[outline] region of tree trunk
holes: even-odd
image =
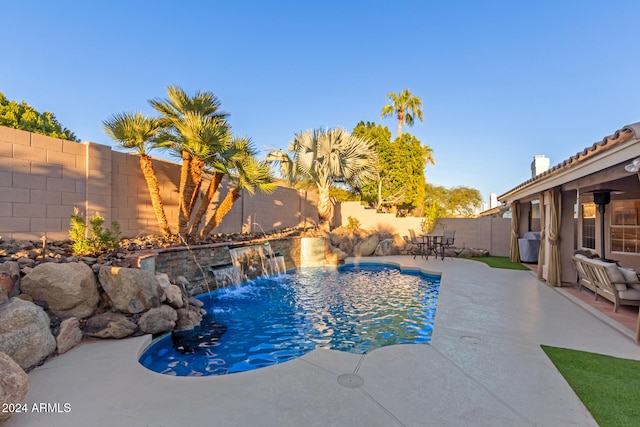
[[[330,221],[332,214],[332,207],[331,203],[329,190],[331,186],[318,185],[318,204],[317,206],[318,210],[318,214],[322,222],[323,221]]]
[[[204,195],[200,205],[190,229],[190,236],[195,237],[198,233],[198,229],[202,221],[205,219],[206,213],[211,202],[223,178],[224,174],[215,171],[208,186],[205,195]]]
[[[188,231],[189,216],[190,218],[188,205],[191,199],[194,187],[191,174],[191,156],[188,152],[184,151],[182,153],[182,160],[179,193],[179,211],[178,232],[181,237],[186,238]]]
[[[191,164],[191,179],[194,185],[193,193],[192,193],[188,207],[188,217],[190,218],[196,203],[200,190],[203,178],[203,171],[205,164],[203,161],[197,158],[193,158]]]
[[[201,238],[206,238],[210,234],[212,230],[216,228],[231,209],[236,200],[240,199],[240,188],[233,188],[225,197],[207,224],[204,228],[201,234]]]
[[[152,163],[151,157],[147,155],[140,155],[139,161],[142,172],[147,184],[151,200],[151,203],[156,217],[161,234],[165,237],[171,236],[171,234],[159,189],[158,181]]]
[[[402,135],[402,125],[404,120],[404,116],[405,114],[404,109],[402,109],[398,111],[398,131],[397,138],[400,138]]]

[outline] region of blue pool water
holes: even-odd
[[[383,346],[407,343],[430,343],[439,286],[439,277],[415,272],[401,273],[399,269],[378,264],[362,264],[358,266],[346,266],[338,269],[304,268],[283,276],[259,279],[199,296],[208,314],[204,316],[201,326],[190,332],[169,334],[154,342],[141,356],[140,363],[151,370],[168,375],[187,376],[220,375],[251,370],[284,362],[299,357],[316,348],[325,348],[357,353],[364,353]]]

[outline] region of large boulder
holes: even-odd
[[[50,311],[56,316],[63,318],[71,317],[84,318],[89,317],[96,309],[99,299],[99,295],[95,275],[90,267],[83,263],[45,263],[37,266],[28,274],[22,278],[20,286],[23,293],[29,294],[35,300],[41,300],[46,302]]]
[[[369,256],[373,255],[376,248],[379,242],[379,238],[377,234],[371,234],[356,244],[354,248],[354,255],[358,257],[363,256]]]
[[[60,331],[56,339],[57,350],[58,354],[63,354],[81,342],[83,337],[83,334],[80,328],[78,319],[74,317],[62,321],[60,325]]]
[[[156,273],[156,277],[164,293],[164,298],[161,299],[167,304],[174,308],[180,308],[184,306],[184,301],[183,297],[182,292],[178,286],[171,284],[168,275],[164,273]]]
[[[4,352],[23,368],[27,370],[40,364],[44,359],[55,351],[56,343],[50,329],[50,319],[42,308],[30,302],[15,297],[0,305],[0,352]]]
[[[87,319],[84,330],[85,334],[89,336],[101,338],[111,338],[120,339],[131,335],[139,329],[136,324],[132,322],[122,313],[106,312],[105,313],[99,314]]]
[[[348,255],[352,254],[353,252],[354,247],[357,241],[357,237],[355,235],[351,234],[349,235],[345,235],[341,237],[337,245],[340,250]]]
[[[173,330],[175,328],[178,317],[177,311],[167,305],[163,305],[160,307],[151,309],[143,314],[138,321],[138,326],[143,333],[156,334]]]
[[[0,265],[0,303],[6,301],[10,298],[19,295],[20,267],[18,263],[14,261],[7,261]]]
[[[4,353],[0,352],[0,404],[18,404],[23,400],[27,393],[29,388],[29,380],[28,376],[24,371],[14,360]],[[12,412],[7,410],[0,410],[0,424],[4,423],[7,419],[11,417]]]
[[[136,314],[160,306],[164,293],[154,273],[144,270],[105,266],[99,270],[99,281],[111,301],[114,308],[119,311],[126,313]]]
[[[375,256],[383,256],[396,255],[400,254],[400,249],[397,245],[396,241],[393,239],[387,239],[380,241],[378,245],[375,250]]]

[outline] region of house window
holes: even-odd
[[[638,238],[640,235],[640,222],[639,218],[640,206],[640,200],[625,200],[623,201],[612,201],[611,226],[611,248],[612,252],[636,253],[640,253],[640,248],[638,245]]]
[[[596,219],[596,205],[593,203],[586,203],[582,205],[582,247],[584,248],[595,249],[595,239],[596,233],[595,229]]]

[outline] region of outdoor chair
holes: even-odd
[[[453,246],[455,239],[455,230],[444,229],[440,240],[437,244],[437,248],[441,255],[441,259],[444,260],[445,256],[445,249]]]
[[[417,254],[414,250],[414,260],[418,254],[423,255],[425,243],[423,239],[418,239],[414,230],[413,229],[409,229],[410,239],[411,244],[418,247],[418,252]]]

